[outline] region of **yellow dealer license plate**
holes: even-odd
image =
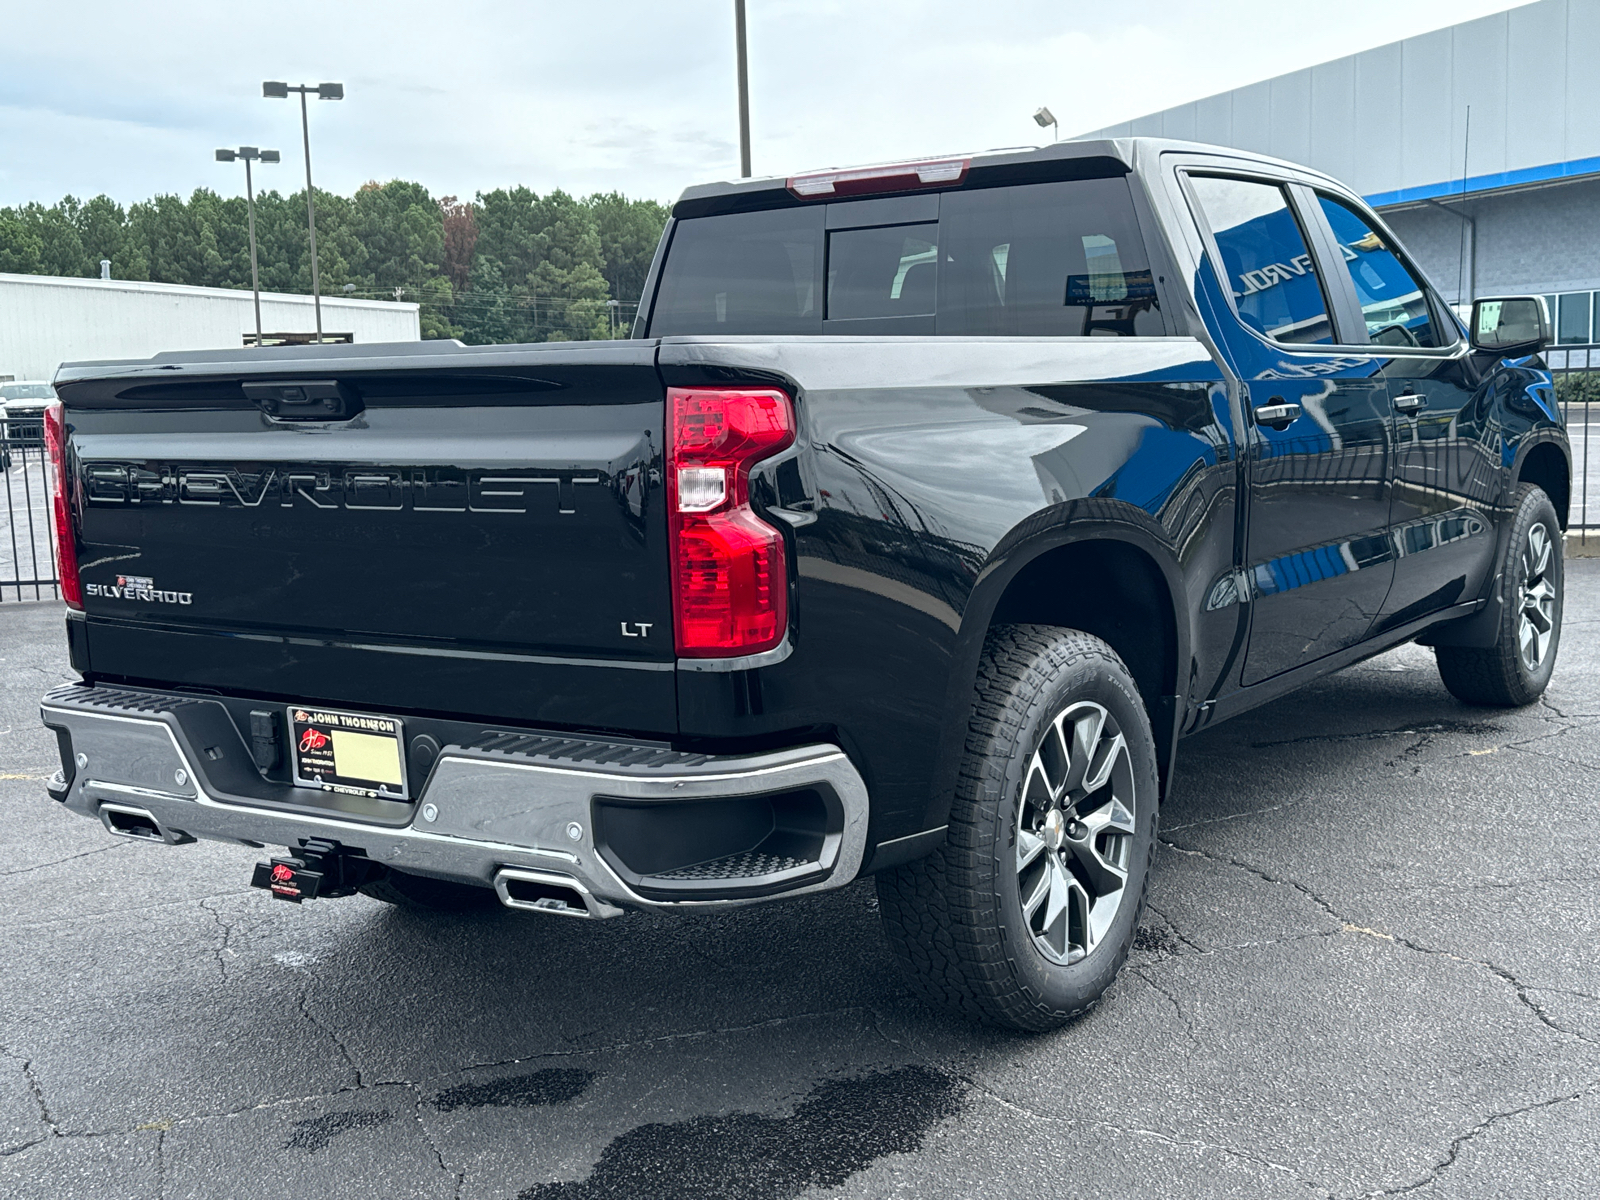
[[[407,798],[403,726],[396,718],[307,707],[290,706],[287,710],[295,779],[302,786],[336,792],[403,801]]]

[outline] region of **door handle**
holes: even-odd
[[[1426,398],[1409,388],[1393,398],[1393,405],[1396,410],[1406,414],[1412,414],[1426,407]]]
[[[1265,425],[1280,431],[1287,429],[1293,422],[1301,416],[1302,410],[1300,405],[1286,402],[1280,397],[1273,397],[1271,403],[1256,407],[1253,413],[1258,424]]]

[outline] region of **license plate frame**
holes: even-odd
[[[410,800],[405,749],[404,723],[398,717],[305,705],[290,705],[285,708],[292,772],[296,785],[328,792],[401,802]]]

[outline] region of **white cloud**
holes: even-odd
[[[297,103],[260,99],[261,79],[343,80],[348,100],[312,103],[313,158],[318,185],[347,193],[367,179],[407,178],[458,196],[513,184],[672,198],[687,184],[738,173],[731,2],[618,0],[588,5],[477,0],[450,3],[282,0],[270,6],[175,0],[158,5],[82,0],[70,6],[12,6],[6,16],[6,66],[0,76],[0,204],[108,193],[125,202],[205,186],[241,193],[242,173],[211,161],[214,147],[254,143],[283,150],[284,165],[263,170],[262,185],[291,191],[302,174]],[[1507,7],[1507,0],[1349,0],[1336,7],[1269,0],[1147,0],[1131,15],[1115,4],[939,0],[749,0],[754,168],[763,173],[1037,141],[1031,111],[1048,103],[1069,135]]]

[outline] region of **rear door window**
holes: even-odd
[[[897,333],[966,336],[1161,336],[1167,333],[1126,178],[1116,177],[922,194],[915,220],[884,223],[886,200],[872,199],[684,219],[676,223],[649,327],[649,336],[737,334]]]
[[[1380,232],[1342,201],[1319,193],[1318,199],[1355,288],[1369,339],[1374,344],[1388,346],[1439,347],[1454,341],[1434,321],[1425,286],[1398,257]]]
[[[1222,260],[1221,269],[1242,321],[1254,330],[1282,343],[1326,344],[1334,341],[1327,300],[1302,232],[1281,185],[1262,181],[1197,175],[1188,180],[1214,238]]]

